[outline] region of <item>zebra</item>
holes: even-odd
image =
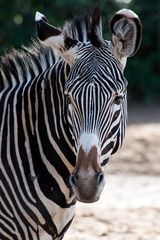
[[[2,56],[0,68],[0,240],[27,240],[50,239],[59,240],[63,238],[75,215],[75,207],[77,200],[86,203],[94,202],[98,200],[105,184],[104,169],[110,156],[118,150],[122,144],[124,138],[127,118],[127,82],[123,73],[127,58],[135,54],[140,46],[142,27],[138,16],[131,10],[123,9],[115,13],[110,20],[110,28],[112,35],[112,41],[104,40],[102,34],[102,25],[100,13],[96,8],[91,15],[85,14],[66,22],[62,28],[57,28],[49,24],[46,17],[37,11],[35,18],[39,40],[32,42],[29,47],[24,46],[19,50],[14,50]]]

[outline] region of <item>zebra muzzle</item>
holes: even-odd
[[[94,145],[90,150],[88,154],[85,153],[82,147],[80,147],[76,166],[70,177],[70,183],[74,192],[75,195],[78,201],[82,202],[91,203],[96,201],[99,199],[105,183],[104,176],[104,174],[98,161],[98,158],[97,149]]]

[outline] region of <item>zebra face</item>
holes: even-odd
[[[87,199],[94,202],[98,199],[104,186],[104,180],[102,167],[106,162],[112,153],[118,149],[121,145],[125,129],[127,113],[126,112],[126,92],[127,82],[123,75],[121,66],[112,55],[110,51],[108,42],[104,42],[101,48],[96,49],[89,43],[83,44],[83,57],[78,59],[72,67],[68,78],[66,82],[65,92],[67,100],[67,114],[70,127],[70,131],[74,140],[77,155],[76,166],[71,176],[71,184],[76,193],[76,195],[79,200],[87,202]],[[94,186],[91,189],[90,186]]]
[[[89,139],[85,140],[86,136],[95,135],[95,145],[101,149],[101,153],[106,154],[106,151],[110,155],[117,139],[117,134],[121,125],[125,126],[126,118],[126,94],[127,82],[123,75],[122,69],[119,63],[112,55],[110,51],[108,42],[104,42],[102,47],[97,49],[95,48],[89,43],[84,44],[81,50],[83,53],[83,57],[77,60],[72,67],[68,78],[66,82],[65,92],[67,104],[67,114],[70,125],[70,130],[74,139],[76,151],[80,148],[82,142],[87,142],[89,145]],[[112,147],[109,141],[113,142]],[[93,138],[88,137],[91,141]],[[110,148],[106,148],[110,144]],[[122,125],[121,119],[123,123]]]
[[[36,19],[39,37],[46,45],[51,47],[58,52],[61,56],[70,66],[70,73],[66,79],[66,83],[64,95],[66,105],[69,127],[74,143],[76,155],[76,166],[70,177],[70,182],[76,197],[79,201],[86,202],[94,202],[98,200],[105,183],[104,179],[103,168],[111,154],[113,154],[121,146],[124,136],[127,115],[126,96],[126,92],[127,82],[123,75],[123,69],[125,68],[127,57],[134,55],[139,47],[141,36],[141,24],[137,15],[130,10],[123,9],[115,14],[110,21],[110,27],[112,34],[112,42],[103,40],[101,29],[101,21],[99,13],[95,11],[92,18],[84,19],[78,22],[66,23],[62,31],[48,24],[46,18],[41,14],[36,15]]]

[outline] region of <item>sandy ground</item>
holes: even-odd
[[[64,240],[160,240],[160,108],[156,107],[146,107],[148,108],[134,106],[129,113],[129,123],[127,129],[125,142],[121,150],[114,156],[110,160],[106,168],[106,185],[100,200],[96,203],[92,204],[77,204],[76,216],[70,228],[65,236]]]

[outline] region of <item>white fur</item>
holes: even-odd
[[[37,11],[35,17],[35,21],[40,21],[44,16],[44,15]]]
[[[132,10],[126,9],[122,9],[115,14],[122,14],[129,18],[138,18],[138,15],[134,12]]]
[[[69,63],[73,64],[77,56],[77,53],[76,55],[78,48],[77,44],[75,47],[71,48],[68,50],[65,49],[64,44],[64,34],[62,33],[59,35],[50,37],[43,42],[45,45],[51,47],[55,50],[57,50],[60,55]]]
[[[40,240],[52,240],[52,236],[50,235],[43,229],[39,226],[39,228],[38,226]]]
[[[121,58],[122,69],[124,70],[126,66],[127,61],[127,57],[122,57],[124,58]]]
[[[61,34],[56,36],[52,36],[46,39],[44,42],[45,45],[48,46],[55,48],[58,50],[63,51],[64,45],[64,36],[61,32]]]
[[[84,133],[80,136],[79,143],[79,149],[82,146],[83,149],[86,154],[89,153],[90,149],[94,146],[98,147],[96,148],[99,149],[99,141],[97,135],[93,133]]]

